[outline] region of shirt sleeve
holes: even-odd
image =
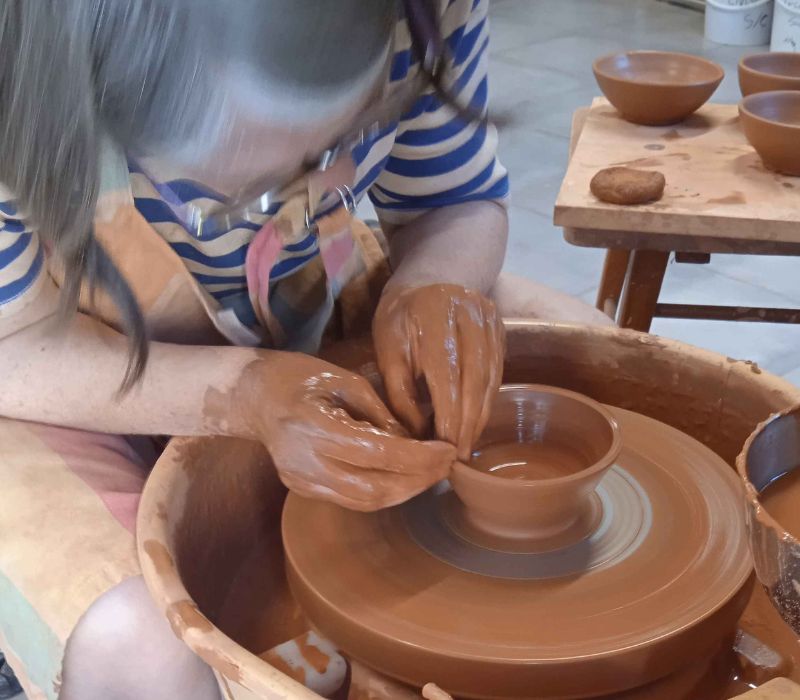
[[[48,285],[49,277],[44,266],[44,252],[37,234],[29,228],[18,211],[14,200],[10,193],[0,185],[0,337],[10,334],[21,326],[34,321],[41,317],[42,291]],[[34,319],[26,311],[33,311],[35,306],[38,310]]]
[[[475,200],[491,200],[505,203],[508,197],[509,185],[507,173],[496,157],[498,136],[495,127],[489,124],[467,124],[433,94],[429,92],[420,98],[411,110],[399,123],[395,143],[382,171],[370,191],[370,197],[381,219],[389,223],[400,224],[416,217],[428,210]],[[488,104],[488,49],[489,37],[488,0],[449,0],[443,13],[441,25],[448,44],[451,58],[451,89],[461,102],[469,104],[476,110],[486,112]]]

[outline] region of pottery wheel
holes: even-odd
[[[596,494],[601,507],[591,536],[553,551],[511,551],[472,537],[457,525],[452,494],[446,484],[398,508],[367,515],[290,496],[284,509],[283,530],[291,589],[312,623],[348,654],[388,675],[418,686],[433,681],[453,694],[468,697],[589,697],[619,691],[653,681],[714,650],[726,628],[730,630],[747,598],[742,594],[751,572],[738,479],[732,469],[714,453],[683,433],[652,419],[615,408],[625,444],[617,463],[604,478]]]

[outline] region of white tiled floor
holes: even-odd
[[[602,251],[569,246],[551,222],[553,206],[565,168],[572,112],[599,93],[590,69],[595,56],[628,47],[679,50],[705,55],[723,64],[728,75],[713,99],[720,102],[739,102],[736,62],[745,49],[718,46],[703,41],[703,14],[655,0],[493,0],[491,87],[493,111],[513,119],[501,132],[500,153],[512,176],[511,240],[505,268],[593,302],[603,259]],[[669,267],[662,297],[665,301],[786,307],[800,306],[800,259],[732,256],[714,256],[709,266],[673,265]],[[749,359],[800,384],[800,326],[669,320],[656,320],[652,331],[740,358]]]

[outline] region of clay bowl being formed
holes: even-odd
[[[593,65],[595,77],[605,96],[627,121],[642,125],[657,126],[673,124],[683,121],[708,101],[724,77],[724,71],[721,66],[707,59],[687,54],[655,51],[631,51],[605,56],[596,60]]]
[[[774,91],[758,93],[744,98],[738,107],[745,136],[758,153],[766,167],[784,175],[800,176],[800,91]]]
[[[602,405],[580,394],[562,389],[540,385],[509,385],[501,387],[494,404],[489,422],[480,439],[470,464],[456,463],[449,480],[463,506],[465,519],[476,529],[499,538],[544,541],[559,545],[558,538],[581,538],[596,523],[599,505],[593,495],[599,482],[614,463],[623,447],[617,421]]]
[[[800,636],[800,541],[786,529],[790,523],[781,523],[764,506],[761,495],[776,480],[789,475],[800,466],[800,405],[773,416],[759,425],[746,442],[737,460],[737,468],[745,487],[746,508],[749,539],[757,576],[782,618]],[[800,501],[800,484],[794,484],[798,488],[797,497]]]
[[[786,90],[800,90],[800,53],[779,52],[748,55],[742,58],[738,67],[739,82],[741,90],[743,96],[769,91]]]

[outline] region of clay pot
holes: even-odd
[[[502,475],[502,469],[495,465],[495,471],[481,471],[474,466],[456,463],[451,475],[451,485],[464,506],[464,516],[474,527],[499,537],[516,539],[547,540],[559,537],[582,521],[587,529],[598,520],[591,512],[598,507],[593,496],[596,486],[621,452],[622,443],[617,422],[605,408],[593,400],[571,391],[539,385],[509,385],[501,388],[493,407],[490,421],[480,439],[476,454],[492,446],[524,445],[536,468],[510,479]],[[588,534],[578,531],[576,537]]]
[[[723,79],[724,71],[721,66],[707,59],[687,54],[651,51],[633,51],[614,54],[597,59],[593,65],[595,77],[604,95],[619,111],[625,120],[638,124],[654,126],[668,125],[683,121],[708,101]]]
[[[800,541],[787,530],[788,523],[780,523],[761,503],[761,494],[773,482],[800,467],[800,405],[773,416],[759,425],[746,442],[737,462],[737,468],[745,486],[747,516],[751,550],[757,575],[783,619],[800,635],[800,590],[797,583],[800,579]]]
[[[743,57],[739,63],[738,70],[740,88],[743,96],[747,96],[755,93],[780,90],[800,90],[800,54],[787,52],[755,54]]]
[[[767,168],[786,175],[800,176],[800,91],[774,91],[754,94],[743,99],[739,106],[739,111],[744,132],[748,140],[758,153]]]

